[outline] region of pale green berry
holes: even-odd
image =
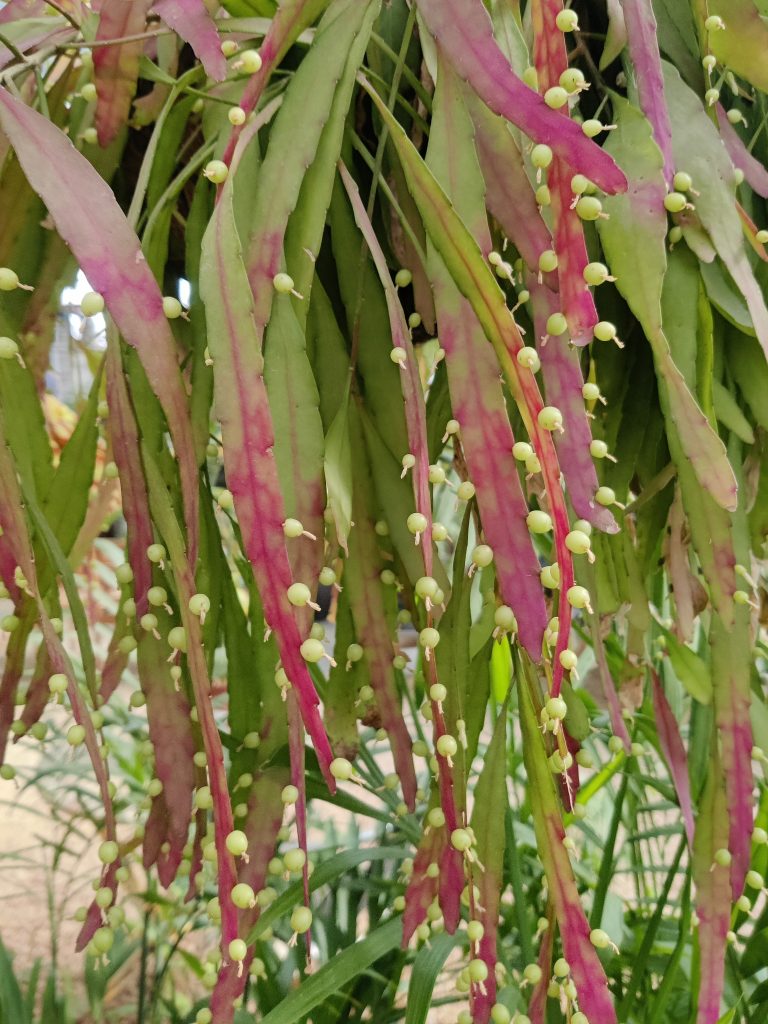
[[[581,196],[590,188],[590,181],[584,174],[576,174],[572,176],[570,184],[572,193]]]
[[[306,606],[311,600],[311,592],[308,586],[300,582],[295,582],[287,589],[287,596],[289,601],[293,606],[300,607]]]
[[[595,948],[602,949],[610,947],[611,941],[609,936],[603,929],[597,928],[590,931],[590,941]]]
[[[102,295],[94,291],[89,291],[82,297],[80,305],[81,311],[85,317],[89,317],[97,315],[103,312],[105,307],[104,299]]]
[[[242,856],[247,852],[248,846],[248,839],[244,832],[238,830],[234,830],[227,835],[226,840],[226,847],[233,856]]]
[[[82,725],[76,724],[69,728],[66,735],[67,743],[71,746],[75,747],[80,745],[84,742],[86,735],[86,730]]]
[[[417,312],[414,312],[409,315],[408,320],[408,325],[411,330],[415,330],[421,325],[422,321],[421,315]]]
[[[563,430],[563,420],[561,411],[553,406],[545,406],[540,411],[537,418],[539,425],[545,430],[551,432]]]
[[[558,263],[557,253],[553,249],[543,250],[538,259],[539,270],[544,273],[548,273],[557,269]]]
[[[63,673],[54,673],[49,679],[48,683],[50,692],[55,695],[66,693],[68,686],[68,681],[67,676]]]
[[[97,98],[97,89],[95,84],[91,82],[87,82],[81,87],[80,94],[83,99],[88,103],[94,102]]]
[[[573,32],[578,30],[578,16],[576,12],[571,9],[566,9],[559,11],[556,17],[556,24],[558,29],[563,32]]]
[[[551,206],[551,191],[547,184],[542,184],[537,187],[535,194],[536,203],[540,206]],[[521,304],[527,302],[530,295],[526,290],[518,295],[518,299]],[[525,295],[525,300],[521,297]]]
[[[196,806],[200,809],[206,810],[211,808],[213,805],[213,801],[209,786],[204,786],[196,789],[194,800]]]
[[[287,806],[293,805],[298,801],[299,795],[299,791],[297,787],[289,784],[284,787],[281,793],[281,799],[283,804]]]
[[[713,106],[720,100],[720,91],[716,88],[710,88],[706,90],[704,97],[707,106]]]
[[[567,713],[567,705],[565,701],[562,697],[551,697],[546,701],[545,709],[549,718],[560,720],[564,719]]]
[[[536,67],[530,66],[525,68],[522,75],[522,79],[528,87],[534,90],[538,90],[538,73]]]
[[[415,466],[416,462],[416,457],[411,453],[407,453],[402,457],[401,464],[404,471],[411,469]]]
[[[175,650],[183,652],[187,652],[187,635],[184,626],[176,626],[171,629],[168,634],[168,644]]]
[[[667,211],[674,213],[682,212],[687,207],[687,200],[685,195],[680,192],[674,191],[667,194],[664,199],[664,205]]]
[[[429,465],[428,478],[430,483],[434,485],[444,484],[446,481],[446,474],[444,468],[439,465]]]
[[[608,748],[611,753],[618,754],[624,750],[624,743],[620,736],[612,735],[608,740]]]
[[[412,283],[412,272],[406,268],[402,268],[395,274],[395,283],[397,287],[406,287]]]
[[[99,848],[98,854],[100,861],[106,865],[114,863],[118,859],[119,853],[119,848],[116,842],[109,840],[102,843]]]
[[[195,593],[189,600],[188,606],[191,614],[202,619],[210,609],[210,599],[206,594],[200,593]]]
[[[98,953],[103,955],[109,952],[114,942],[114,933],[111,928],[105,927],[101,927],[96,930],[93,936],[92,942],[94,947]]]
[[[435,683],[430,686],[429,693],[430,700],[440,703],[446,700],[447,696],[447,689],[442,683]]]
[[[247,946],[244,940],[238,938],[230,941],[228,948],[229,957],[234,962],[241,962],[247,957]]]
[[[446,758],[451,758],[457,753],[458,747],[456,739],[452,736],[448,734],[443,734],[438,739],[436,743],[437,752],[442,756]]]
[[[298,519],[288,517],[283,523],[283,531],[285,536],[292,539],[298,538],[304,534],[304,529],[303,525]]]
[[[600,321],[593,327],[593,333],[595,338],[600,341],[610,341],[615,339],[617,334],[615,325],[613,323],[606,321]]]
[[[714,856],[714,861],[718,866],[727,867],[731,864],[732,856],[729,850],[725,848],[716,849]]]
[[[407,361],[407,353],[406,349],[400,346],[396,346],[391,349],[390,354],[390,360],[394,363],[402,367],[404,367]]]
[[[338,757],[331,761],[329,768],[331,775],[336,779],[340,781],[348,781],[352,778],[353,772],[353,767],[349,760],[343,757]]]
[[[432,807],[427,815],[427,820],[429,825],[434,828],[442,828],[445,824],[445,815],[441,807]]]
[[[228,121],[234,126],[240,126],[246,121],[246,113],[240,106],[232,106],[228,112]]]
[[[582,220],[589,221],[595,221],[602,215],[603,209],[601,201],[597,198],[593,196],[582,196],[578,201],[575,208],[577,214]]]
[[[747,872],[745,879],[746,884],[749,888],[758,889],[763,889],[763,878],[759,871],[751,870]]]
[[[565,88],[558,86],[553,86],[544,92],[544,102],[552,109],[559,109],[567,104],[569,95]]]
[[[589,593],[586,588],[578,585],[573,585],[567,592],[567,598],[572,607],[580,609],[589,609],[590,605],[590,600]]]
[[[12,291],[19,287],[19,279],[17,274],[12,269],[5,267],[0,267],[0,291]]]
[[[570,94],[580,91],[588,87],[585,76],[581,70],[575,67],[571,67],[564,71],[559,78],[559,85],[563,88]]]
[[[484,960],[476,958],[469,962],[469,972],[470,980],[477,984],[484,982],[488,976],[488,967]]]
[[[541,980],[543,973],[541,967],[535,963],[530,963],[523,969],[523,976],[528,983],[532,985],[537,985]]]
[[[302,871],[306,862],[306,855],[304,850],[299,848],[296,848],[286,851],[283,857],[283,863],[286,871],[294,873]]]
[[[147,549],[147,556],[149,560],[155,564],[160,564],[166,556],[166,551],[163,545],[155,543],[150,545]]]
[[[757,845],[764,845],[768,844],[768,831],[759,827],[754,827],[752,834],[752,842]]]
[[[293,292],[294,288],[294,281],[291,276],[284,272],[279,272],[273,276],[273,285],[276,291],[280,294],[289,294]]]
[[[490,1017],[493,1024],[510,1024],[511,1018],[510,1012],[502,1003],[495,1003],[490,1010]],[[519,1013],[516,1017],[516,1024],[520,1024],[520,1016]]]
[[[551,531],[552,527],[552,520],[549,514],[542,510],[531,510],[526,517],[526,524],[531,532],[537,534],[543,534]]]
[[[321,570],[318,579],[320,584],[327,587],[331,586],[336,582],[337,578],[336,572],[330,567],[325,566]]]
[[[153,586],[148,589],[147,597],[149,604],[155,607],[161,607],[167,603],[168,596],[166,590],[160,586]]]
[[[607,128],[598,119],[587,119],[582,124],[582,132],[589,138],[594,138]]]
[[[483,568],[489,566],[493,560],[494,555],[493,550],[488,544],[480,544],[473,549],[472,556],[472,562],[477,566]]]
[[[548,145],[542,144],[536,144],[531,151],[531,160],[534,167],[541,169],[545,169],[549,167],[553,158],[553,151]]]
[[[166,318],[171,319],[177,319],[183,314],[183,308],[178,298],[171,296],[165,296],[162,301],[163,309]]]
[[[470,833],[465,828],[458,828],[452,831],[450,839],[453,847],[460,852],[465,852],[471,848],[472,840]]]
[[[299,906],[293,909],[290,920],[290,925],[293,931],[298,934],[302,934],[307,932],[311,926],[313,918],[311,910],[305,906]]]
[[[533,449],[529,443],[521,441],[518,441],[513,445],[512,452],[514,458],[518,461],[524,462],[527,459],[534,454]]]
[[[691,176],[685,172],[679,171],[674,175],[673,182],[673,188],[678,192],[688,192],[692,187],[693,182]]]
[[[601,459],[608,457],[608,447],[606,443],[599,439],[593,439],[590,444],[590,453],[594,458]]]
[[[457,488],[457,496],[460,500],[467,501],[471,500],[475,496],[476,490],[474,485],[469,479],[461,482]]]
[[[504,631],[513,632],[517,632],[517,620],[511,608],[506,605],[500,605],[495,609],[494,616],[494,620],[495,626]]]
[[[420,631],[419,638],[420,645],[427,650],[433,649],[440,643],[440,635],[437,629],[433,627],[426,627]]]
[[[716,15],[710,15],[705,19],[704,26],[707,31],[716,31],[725,29],[725,24],[722,18]]]
[[[436,580],[432,577],[428,576],[418,578],[414,588],[417,595],[423,599],[434,599],[438,591],[439,587]]]
[[[229,171],[227,166],[222,160],[212,160],[207,163],[203,171],[203,175],[214,184],[221,184],[226,181]]]
[[[300,651],[302,656],[307,662],[316,663],[320,661],[325,655],[325,651],[322,642],[316,638],[309,637],[301,644]]]
[[[598,286],[604,283],[610,279],[609,271],[606,265],[599,262],[591,262],[586,265],[583,271],[583,277],[586,283],[591,286]]]
[[[565,540],[566,547],[574,554],[585,554],[591,549],[591,541],[590,536],[580,530],[574,529],[567,534]]]
[[[554,337],[558,337],[565,333],[567,329],[567,320],[563,313],[557,312],[549,316],[546,323],[546,333]]]
[[[407,528],[410,533],[418,537],[421,534],[427,529],[428,523],[427,519],[422,513],[414,512],[409,515],[406,522]]]
[[[568,976],[570,972],[570,966],[567,960],[560,958],[555,961],[553,968],[553,974],[558,978],[564,978]]]
[[[352,643],[348,645],[346,652],[346,658],[348,662],[354,663],[360,661],[364,654],[363,648],[360,644]]]
[[[240,54],[239,61],[243,71],[248,74],[256,74],[262,67],[262,59],[260,54],[257,50],[249,49],[244,51]]]
[[[615,493],[612,488],[605,486],[600,486],[595,495],[595,499],[597,503],[605,507],[608,507],[616,502],[616,498]]]
[[[232,57],[237,51],[237,44],[235,40],[228,39],[221,42],[220,47],[222,54],[226,57]]]

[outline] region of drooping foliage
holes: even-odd
[[[8,2],[0,10],[0,590],[3,603],[0,745],[4,779],[14,779],[12,743],[40,740],[49,714],[89,759],[101,798],[102,868],[76,944],[93,961],[111,955],[130,866],[138,860],[171,901],[200,904],[215,932],[205,999],[178,1020],[232,1024],[243,1005],[276,1022],[395,1012],[397,977],[405,978],[405,1021],[424,1021],[431,1004],[451,1003],[461,1022],[760,1021],[768,1011],[765,908],[751,909],[768,863],[763,559],[768,531],[768,171],[765,5],[756,0],[578,3],[555,0],[296,0]],[[135,679],[130,705],[149,741],[151,775],[138,824],[113,782],[120,700]],[[77,420],[63,443],[51,418],[51,374],[62,330],[87,354],[88,385],[73,396]],[[375,844],[310,862],[311,830],[329,805],[382,822]],[[368,860],[366,899],[345,935],[323,916],[320,891]],[[114,611],[94,618],[90,566],[100,534],[124,520],[124,560],[108,580]],[[297,988],[277,997],[281,960],[306,972]],[[62,320],[61,295],[80,271],[78,300]]]

